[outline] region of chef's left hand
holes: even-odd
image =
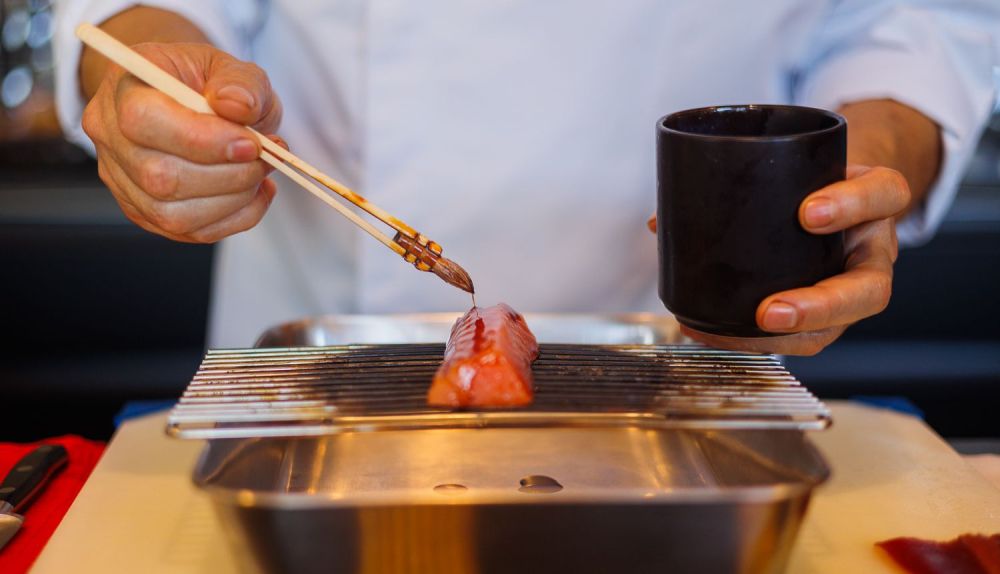
[[[703,333],[682,326],[682,331],[691,338],[714,347],[745,351],[798,355],[814,355],[840,336],[850,324],[883,311],[890,299],[894,263],[897,257],[897,243],[894,218],[905,210],[910,203],[911,195],[906,179],[898,172],[888,167],[848,166],[847,179],[814,192],[805,199],[799,208],[799,220],[807,231],[817,234],[827,234],[845,230],[845,272],[808,287],[779,292],[764,299],[757,309],[756,322],[762,330],[787,335],[761,338],[733,338]]]

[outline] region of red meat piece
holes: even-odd
[[[1000,533],[989,536],[974,534],[967,534],[950,541],[942,542],[929,541],[913,538],[897,538],[880,542],[876,544],[885,550],[899,565],[912,574],[1000,574]]]
[[[474,307],[456,322],[451,331],[443,362],[437,371],[428,394],[428,403],[433,406],[460,407],[497,407],[520,406],[530,404],[533,398],[531,365],[538,355],[538,344],[523,317],[509,306],[503,303],[488,308]]]

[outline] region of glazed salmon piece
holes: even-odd
[[[474,307],[456,322],[452,329],[446,348],[443,362],[436,373],[428,394],[428,405],[448,407],[496,407],[523,406],[531,403],[533,396],[533,382],[531,365],[538,355],[538,344],[523,317],[509,306],[503,303],[490,307]]]

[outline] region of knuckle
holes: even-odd
[[[825,349],[827,345],[825,341],[823,341],[818,338],[813,338],[807,346],[806,353],[807,351],[807,356],[814,356],[818,354]]]
[[[172,233],[175,231],[177,223],[173,220],[173,215],[171,207],[168,202],[156,201],[150,201],[146,207],[144,214],[149,222],[165,231]]]
[[[203,127],[193,129],[187,132],[188,145],[191,149],[204,150],[216,150],[225,147],[225,142],[218,131],[206,129]]]
[[[824,285],[820,291],[822,295],[815,303],[814,314],[818,325],[825,326],[829,325],[843,307],[844,303],[844,299],[843,292],[839,289]]]
[[[892,290],[892,279],[890,274],[879,274],[874,281],[873,289],[877,312],[882,312],[887,308],[890,302]]]
[[[143,229],[148,229],[147,220],[144,218],[129,205],[119,202],[122,212],[129,221]]]
[[[84,131],[91,140],[97,141],[101,138],[102,132],[100,124],[99,111],[99,107],[92,101],[84,110],[81,120],[81,126]]]
[[[210,130],[203,129],[203,126],[197,126],[192,129],[186,130],[182,137],[185,148],[191,150],[213,150],[219,147],[214,140],[213,135]]]
[[[115,185],[114,181],[107,166],[106,160],[101,159],[100,154],[98,156],[98,166],[97,164],[98,175],[101,180],[109,189],[113,189]]]
[[[262,67],[252,62],[245,62],[246,68],[249,75],[264,88],[270,88],[270,83],[267,74]]]
[[[864,255],[876,255],[882,265],[881,257],[889,263],[886,266],[891,273],[891,267],[896,261],[898,257],[899,249],[898,239],[896,231],[895,222],[890,219],[883,219],[871,223],[871,227]]]
[[[129,139],[134,141],[140,137],[145,126],[149,123],[152,112],[151,104],[143,98],[129,97],[126,96],[122,99],[118,109],[119,128],[124,136]]]
[[[257,96],[258,106],[262,101],[261,96],[264,96],[270,92],[271,86],[268,75],[264,69],[255,63],[239,61],[239,73],[250,82],[247,87]]]
[[[842,312],[846,305],[845,296],[843,292],[839,290],[828,290],[829,296],[823,299],[819,307],[820,312],[818,316],[821,326],[825,327],[835,323],[837,318]]]
[[[222,51],[216,51],[213,55],[213,71],[229,79],[240,79],[243,86],[251,90],[259,88],[268,89],[270,85],[267,73],[263,68],[254,62],[243,60]]]
[[[156,201],[152,201],[148,206],[146,215],[148,220],[154,225],[168,234],[179,236],[183,236],[187,234],[191,231],[189,222],[185,220],[177,210],[176,206],[172,202]]]
[[[889,245],[895,241],[895,223],[890,219],[882,219],[872,222],[871,223],[871,238],[887,245]]]
[[[258,161],[243,167],[242,166],[238,173],[234,175],[234,180],[238,185],[252,196],[257,191],[267,178],[268,174],[267,164]]]
[[[901,206],[900,211],[906,207],[910,202],[911,198],[911,193],[908,182],[901,172],[891,168],[883,167],[879,170],[887,183],[886,187],[891,191],[897,203]]]
[[[890,238],[889,243],[889,249],[890,261],[894,264],[898,260],[899,252],[899,246],[898,237],[895,224],[890,224],[889,235]]]
[[[258,224],[266,213],[268,205],[266,198],[263,193],[258,193],[254,198],[250,204],[243,208],[242,212],[231,227],[229,234],[234,234],[249,230]]]
[[[282,121],[283,115],[283,106],[277,94],[272,93],[271,98],[271,105],[264,119],[262,126],[263,129],[268,132],[273,132],[277,130]],[[288,149],[288,145],[283,140],[282,143],[284,148]]]
[[[815,338],[809,337],[802,345],[798,354],[802,356],[814,356],[820,353],[826,346]]]
[[[247,208],[248,212],[247,216],[243,218],[234,226],[233,233],[238,233],[249,230],[257,225],[261,220],[266,212],[267,206],[266,201],[255,201],[252,205]]]
[[[188,234],[188,237],[192,242],[204,244],[213,244],[223,239],[229,234],[223,229],[216,228],[216,226],[208,226],[213,229],[206,228],[194,231]]]
[[[908,181],[903,174],[898,171],[892,169],[894,183],[894,187],[901,201],[904,205],[908,205],[911,199],[911,192]]]
[[[179,184],[178,167],[175,161],[168,156],[161,156],[144,161],[142,166],[140,179],[142,189],[148,194],[158,199],[169,201],[177,198]]]

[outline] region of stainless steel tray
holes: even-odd
[[[339,345],[356,343],[375,344],[408,343],[442,343],[448,339],[451,327],[461,313],[428,313],[424,314],[374,315],[329,315],[305,318],[273,327],[265,331],[257,340],[255,347],[289,347]],[[689,344],[694,342],[682,334],[673,316],[644,313],[611,315],[526,313],[525,318],[540,343],[615,344]]]
[[[463,428],[353,432],[310,438],[221,439],[209,442],[195,470],[194,481],[211,495],[246,572],[347,573],[668,572],[781,573],[812,491],[829,473],[826,464],[801,432],[790,430],[645,429],[616,426],[605,428]],[[260,339],[261,346],[442,341],[456,314],[420,318],[322,317],[269,329]],[[543,342],[624,344],[677,342],[679,335],[672,319],[646,315],[629,318],[545,316],[545,322],[528,315],[529,324]]]

